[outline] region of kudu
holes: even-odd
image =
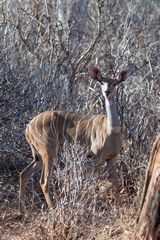
[[[117,113],[114,101],[114,91],[116,86],[127,79],[131,74],[131,70],[129,69],[123,71],[114,79],[107,77],[102,77],[101,72],[96,67],[90,66],[89,71],[90,76],[101,84],[102,92],[105,99],[106,109],[107,115],[84,115],[67,111],[46,111],[41,113],[32,119],[27,126],[25,134],[32,151],[33,159],[29,166],[24,169],[20,174],[20,186],[19,209],[20,214],[25,212],[24,199],[26,185],[31,177],[40,170],[42,169],[40,184],[46,199],[49,209],[53,206],[49,194],[50,179],[54,165],[56,165],[57,156],[59,147],[63,146],[64,142],[71,143],[77,142],[81,145],[86,145],[89,150],[89,155],[92,157],[94,165],[94,171],[97,172],[105,161],[107,162],[107,166],[111,171],[112,186],[118,189],[118,180],[116,170],[116,158],[121,148],[122,143],[121,140],[121,131]]]

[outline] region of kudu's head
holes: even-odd
[[[102,91],[103,96],[109,100],[111,100],[113,99],[115,87],[127,79],[131,74],[131,70],[129,69],[124,70],[121,72],[119,74],[117,78],[102,77],[101,73],[96,67],[90,66],[88,70],[91,77],[95,80],[101,83]]]

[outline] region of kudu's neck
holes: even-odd
[[[117,111],[115,105],[114,99],[110,100],[109,101],[106,97],[105,101],[106,103],[107,121],[106,119],[107,123],[106,124],[108,136],[109,135],[112,133],[119,133],[121,130],[120,123],[118,117]]]

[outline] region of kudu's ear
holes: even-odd
[[[90,76],[95,80],[100,82],[101,84],[102,77],[101,73],[96,67],[90,66],[88,69]]]
[[[119,75],[117,79],[117,83],[119,84],[127,79],[131,74],[131,70],[129,69],[125,69],[127,70],[123,70],[123,71],[119,73]]]

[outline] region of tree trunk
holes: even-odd
[[[148,239],[149,240],[151,239],[156,240],[160,240],[160,134],[159,134],[153,146],[148,166],[145,183],[142,195],[141,201],[140,216],[139,216],[135,234],[134,236],[134,240]]]

